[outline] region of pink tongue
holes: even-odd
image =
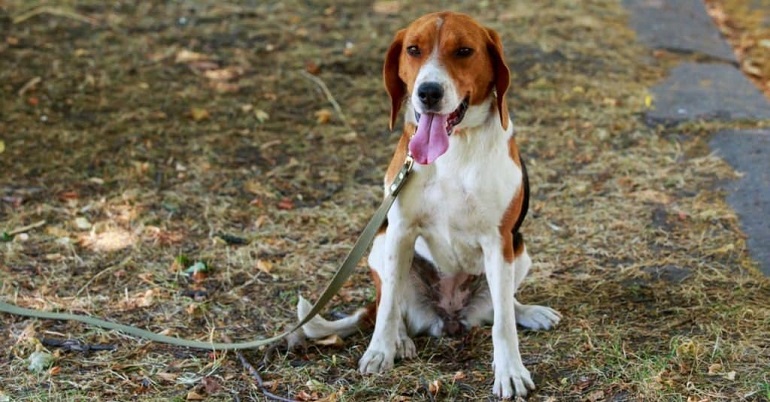
[[[409,144],[409,149],[416,162],[423,164],[430,164],[440,156],[445,153],[449,146],[449,137],[446,128],[448,115],[430,114],[421,114],[416,132]]]

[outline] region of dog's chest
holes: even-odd
[[[511,202],[520,184],[521,172],[507,155],[499,153],[485,159],[479,158],[465,164],[456,163],[448,167],[440,164],[417,175],[417,183],[405,194],[409,199],[406,205],[405,217],[417,228],[419,236],[416,245],[416,251],[433,262],[442,273],[449,275],[461,272],[477,274],[483,273],[483,247],[499,240],[499,228],[504,214]]]

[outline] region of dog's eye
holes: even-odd
[[[473,54],[474,50],[470,48],[466,47],[461,47],[455,51],[455,56],[462,58],[468,57]]]
[[[414,46],[411,46],[407,47],[407,53],[411,56],[417,57],[421,55],[421,52],[418,46],[412,45]]]

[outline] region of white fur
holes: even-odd
[[[336,334],[342,337],[351,335],[357,331],[358,325],[365,312],[361,310],[352,315],[336,321],[329,321],[324,319],[318,314],[302,327],[304,334],[308,337],[312,339],[324,338],[331,335]],[[301,321],[312,309],[312,304],[300,296],[297,308],[298,312],[298,317]]]
[[[427,112],[423,109],[416,90],[422,84],[428,82],[433,82],[438,84],[442,87],[444,95],[439,103],[437,110],[431,111],[440,114],[450,114],[459,106],[463,99],[459,93],[453,81],[441,62],[438,56],[437,44],[425,64],[421,68],[415,80],[414,86],[415,90],[411,95],[411,104],[416,106],[417,112],[421,114]]]

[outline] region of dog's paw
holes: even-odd
[[[389,370],[393,367],[395,355],[393,351],[384,350],[370,346],[359,361],[359,371],[363,374],[375,374],[384,372]]]
[[[524,397],[528,394],[528,392],[535,389],[534,383],[528,370],[521,363],[505,364],[495,364],[495,377],[493,389],[493,393],[497,396],[504,399],[512,398],[513,396]]]
[[[545,306],[517,304],[515,308],[516,322],[520,325],[527,328],[535,330],[548,330],[558,324],[562,316],[559,312],[551,308]]]
[[[417,354],[415,345],[411,338],[405,335],[401,335],[396,344],[396,357],[400,359],[410,359],[415,358]]]

